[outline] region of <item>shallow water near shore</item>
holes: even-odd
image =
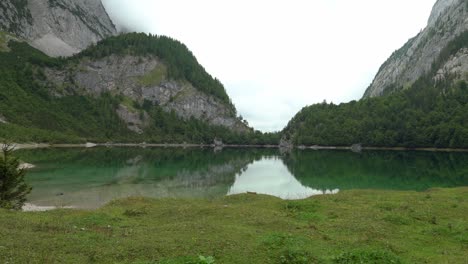
[[[342,190],[359,189],[406,190],[423,191],[430,188],[468,186],[468,153],[444,153],[401,151],[366,151],[359,153],[336,150],[296,150],[282,155],[277,149],[225,149],[216,152],[210,148],[93,148],[53,149],[41,149],[19,150],[15,153],[23,161],[37,166],[29,171],[26,178],[33,188],[27,202],[37,206],[51,206],[81,208],[97,208],[114,199],[136,196],[160,198],[213,198],[247,192],[272,195],[284,199],[301,199],[316,195],[337,193]]]

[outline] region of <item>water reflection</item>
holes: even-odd
[[[468,186],[468,153],[445,153],[405,151],[365,151],[359,154],[348,151],[315,151],[311,150],[299,151],[295,150],[288,155],[283,156],[283,160],[291,173],[305,186],[313,186],[320,189],[337,188],[341,190],[360,189],[412,190],[421,191],[437,187]]]
[[[211,198],[224,196],[234,181],[234,175],[243,169],[252,161],[252,157],[244,155],[235,151],[213,154],[211,150],[151,149],[107,149],[79,150],[52,149],[48,150],[31,150],[19,152],[21,158],[32,162],[38,167],[28,173],[27,179],[34,189],[27,199],[33,204],[43,206],[71,206],[83,208],[95,208],[103,205],[114,199],[136,196],[140,196],[156,198]]]
[[[284,199],[303,199],[314,195],[333,194],[338,192],[338,189],[328,190],[320,190],[302,185],[288,170],[279,157],[263,157],[260,161],[256,161],[249,165],[245,171],[236,174],[234,184],[229,188],[228,195],[250,192],[275,196]]]
[[[347,151],[301,151],[295,150],[281,155],[277,149],[225,149],[214,153],[212,149],[116,148],[96,148],[94,149],[58,149],[22,150],[15,152],[23,161],[34,164],[36,168],[28,172],[26,179],[34,187],[28,201],[38,205],[49,206],[73,206],[85,208],[93,208],[101,206],[111,200],[130,196],[196,198],[212,198],[241,193],[250,192],[272,195],[285,199],[298,199],[320,194],[331,193],[352,189],[424,190],[436,187],[468,186],[468,153],[389,152],[363,152],[358,154]]]

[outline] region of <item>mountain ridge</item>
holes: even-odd
[[[383,63],[371,84],[364,93],[364,98],[380,96],[409,87],[419,78],[430,71],[436,58],[439,56],[444,47],[451,41],[464,32],[468,30],[468,0],[438,0],[434,6],[428,21],[428,26],[416,36],[412,38],[401,48],[393,53],[387,61]],[[464,52],[460,54],[452,54],[458,62],[468,66],[468,60],[464,59],[466,54]],[[452,68],[448,72],[460,73],[460,71]],[[444,67],[435,70],[436,72],[443,71]],[[458,78],[468,80],[466,76],[461,76]]]

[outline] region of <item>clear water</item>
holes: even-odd
[[[342,190],[359,189],[422,190],[437,187],[468,186],[468,153],[450,153],[379,151],[356,153],[348,151],[326,151],[300,150],[281,155],[276,149],[225,149],[216,153],[212,149],[142,148],[94,148],[92,149],[49,149],[21,150],[14,153],[24,161],[33,164],[37,167],[27,173],[27,181],[34,187],[28,202],[41,206],[70,206],[82,208],[96,208],[114,199],[132,196],[195,198],[212,198],[241,193],[252,192],[271,195],[286,199],[299,199],[327,193],[336,193]]]

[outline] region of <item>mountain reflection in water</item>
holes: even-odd
[[[263,158],[259,161],[256,161],[249,165],[246,170],[236,174],[234,184],[229,188],[228,195],[230,195],[251,192],[270,195],[285,199],[303,199],[314,195],[333,194],[338,193],[339,189],[327,190],[320,190],[302,185],[288,170],[279,157],[271,157],[267,158]]]
[[[20,150],[14,153],[23,161],[36,165],[35,169],[28,171],[26,179],[34,188],[28,198],[29,202],[41,206],[71,206],[83,208],[94,208],[102,206],[112,200],[133,196],[140,196],[156,198],[206,198],[210,199],[239,193],[252,192],[271,195],[286,199],[299,199],[321,194],[330,194],[352,189],[380,189],[421,191],[436,187],[468,186],[468,153],[453,153],[369,151],[358,154],[347,151],[330,151],[294,150],[290,153],[282,154],[276,149],[224,149],[218,153],[211,149],[145,148],[94,148],[92,149],[48,149]]]

